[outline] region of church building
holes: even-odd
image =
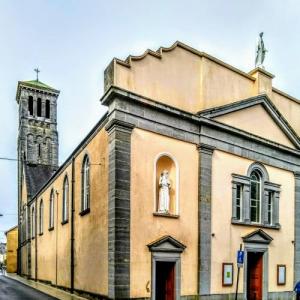
[[[177,41],[169,48],[160,47],[157,51],[147,50],[142,56],[130,56],[125,60],[113,59],[104,72],[104,92],[99,104],[107,107],[107,111],[62,165],[58,164],[57,104],[59,91],[37,80],[19,82],[16,96],[19,107],[18,168],[19,203],[19,225],[18,274],[94,299],[146,299],[161,300],[198,299],[217,300],[234,299],[239,272],[238,300],[292,299],[293,286],[300,278],[300,120],[300,101],[275,88],[272,83],[274,76],[263,68],[258,68],[246,73],[214,57]],[[237,251],[241,249],[240,262],[238,270]]]

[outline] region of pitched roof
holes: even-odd
[[[31,196],[35,195],[38,190],[47,182],[54,173],[55,171],[53,167],[52,166],[44,165],[40,165],[26,164],[24,168],[25,173],[25,177],[27,188],[28,195]]]
[[[18,84],[16,98],[18,102],[20,95],[20,86],[30,88],[32,88],[44,91],[50,93],[58,95],[60,92],[60,91],[38,80],[31,80],[27,81],[18,81]]]
[[[6,236],[10,231],[12,231],[17,228],[18,228],[18,225],[15,225],[15,226],[11,228],[4,232]]]
[[[27,85],[40,88],[43,89],[54,91],[58,91],[57,90],[50,86],[40,81],[36,80],[30,80],[28,81],[18,81],[21,83],[25,85]]]

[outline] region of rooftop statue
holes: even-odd
[[[256,52],[256,56],[255,65],[256,67],[260,67],[264,68],[263,65],[263,63],[265,59],[265,57],[267,50],[265,47],[263,39],[263,33],[262,31],[259,35],[259,39],[257,45]]]

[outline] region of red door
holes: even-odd
[[[262,300],[262,279],[263,261],[263,257],[262,253],[256,253],[248,252],[247,257],[248,274],[247,279],[248,279],[247,286],[247,299],[250,300]]]
[[[156,288],[155,290],[156,300],[174,300],[175,298],[175,263],[171,262],[157,262],[156,265]]]

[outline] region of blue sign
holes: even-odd
[[[237,254],[237,263],[239,264],[243,264],[244,262],[244,251],[238,251]]]

